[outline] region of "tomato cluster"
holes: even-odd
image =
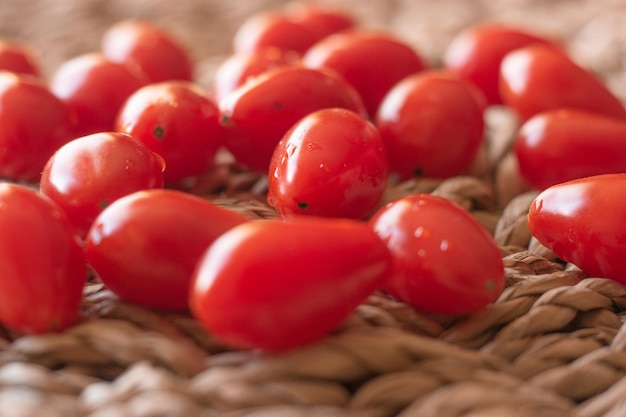
[[[67,60],[46,80],[29,50],[11,42],[0,43],[0,172],[0,243],[0,322],[21,332],[60,331],[79,320],[80,291],[89,271],[122,299],[151,309],[188,310],[206,329],[234,347],[284,350],[315,341],[337,328],[360,303],[377,291],[428,313],[459,315],[471,314],[497,299],[506,284],[501,253],[490,233],[469,212],[452,201],[430,194],[412,194],[383,204],[389,184],[420,177],[443,179],[467,173],[478,156],[486,135],[485,110],[491,106],[507,106],[518,115],[521,125],[514,148],[522,176],[533,186],[543,189],[566,180],[623,170],[626,157],[620,138],[626,130],[626,113],[620,102],[599,79],[575,63],[557,41],[505,25],[482,25],[465,30],[448,48],[439,67],[431,66],[416,49],[392,33],[365,29],[344,11],[302,4],[251,16],[234,35],[231,55],[220,64],[209,87],[195,82],[196,67],[188,51],[168,32],[146,21],[129,20],[117,23],[103,34],[100,49]],[[619,237],[600,239],[601,228],[585,236],[583,222],[596,215],[587,200],[600,197],[587,182],[552,190],[537,200],[530,213],[531,230],[559,254],[593,273],[618,276]],[[219,155],[229,154],[240,168],[267,177],[266,202],[275,210],[276,218],[259,222],[185,190],[185,184],[209,175]],[[572,243],[587,239],[611,251],[583,252]],[[603,187],[619,194],[620,177],[607,177]],[[610,253],[597,269],[586,260]],[[565,243],[564,232],[581,232]],[[586,216],[572,226],[572,215]],[[613,207],[620,201],[603,197]]]

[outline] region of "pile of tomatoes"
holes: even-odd
[[[440,68],[431,67],[413,47],[391,33],[361,27],[347,12],[302,4],[252,16],[236,31],[232,53],[217,70],[211,87],[194,82],[194,63],[185,48],[164,29],[145,21],[129,20],[112,25],[102,37],[101,49],[67,60],[46,80],[29,48],[7,41],[0,44],[0,208],[0,323],[22,333],[60,332],[79,320],[79,308],[86,277],[93,274],[122,299],[150,308],[189,311],[211,332],[233,347],[282,350],[313,342],[337,328],[365,298],[378,290],[428,313],[468,315],[495,301],[506,283],[501,253],[491,235],[475,218],[454,202],[429,194],[409,195],[381,205],[388,185],[415,177],[447,178],[467,173],[485,138],[484,111],[490,106],[510,106],[522,122],[514,148],[522,175],[534,188],[545,189],[582,176],[588,182],[547,190],[532,207],[529,223],[537,237],[561,256],[596,274],[622,273],[612,258],[608,269],[584,263],[610,253],[589,252],[587,241],[607,250],[620,245],[620,237],[602,228],[591,230],[597,210],[588,199],[603,199],[611,208],[610,219],[618,217],[623,178],[589,179],[592,175],[625,170],[626,156],[620,133],[626,132],[626,112],[617,98],[593,75],[572,61],[558,41],[505,25],[486,24],[466,29],[447,49]],[[276,210],[277,219],[253,220],[185,190],[182,184],[208,174],[220,152],[227,152],[245,169],[268,177],[267,203]]]

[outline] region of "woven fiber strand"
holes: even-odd
[[[470,212],[492,233],[500,246],[506,270],[507,286],[497,301],[469,317],[430,316],[377,292],[368,298],[333,334],[318,343],[278,355],[233,350],[202,329],[188,314],[152,311],[121,301],[94,279],[86,284],[80,322],[61,334],[23,336],[0,327],[0,416],[10,417],[217,417],[392,417],[567,417],[626,416],[626,287],[609,280],[584,275],[576,267],[563,263],[531,236],[525,221],[529,205],[537,193],[520,180],[510,148],[518,122],[507,109],[496,108],[488,110],[486,145],[467,175],[444,180],[414,179],[389,187],[384,201],[415,192],[432,193],[453,200]],[[562,40],[578,61],[599,74],[619,97],[626,98],[626,32],[621,26],[626,17],[626,4],[620,0],[515,0],[371,1],[337,0],[325,3],[351,11],[362,24],[395,32],[418,49],[433,66],[438,64],[447,44],[461,29],[480,21],[497,20],[525,26]],[[213,0],[63,0],[3,0],[0,9],[0,36],[27,42],[38,48],[45,73],[50,74],[64,59],[98,48],[99,37],[110,24],[127,17],[149,18],[169,29],[187,45],[198,62],[197,82],[209,87],[216,66],[229,54],[233,32],[249,14],[285,5],[279,0],[257,0],[241,3]],[[265,177],[241,169],[226,155],[220,155],[213,171],[187,186],[188,190],[257,220],[277,215],[264,201]]]

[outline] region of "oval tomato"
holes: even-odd
[[[40,180],[40,190],[55,201],[63,209],[81,237],[85,236],[92,223],[100,212],[112,202],[123,196],[139,190],[163,187],[163,162],[161,157],[155,154],[142,143],[127,135],[121,133],[103,132],[78,138],[69,142],[58,149],[45,166]]]
[[[63,330],[75,322],[78,317],[83,288],[87,275],[84,254],[63,211],[52,200],[30,188],[14,184],[2,183],[0,187],[0,269],[0,322],[21,333],[41,333]]]
[[[597,76],[578,65],[562,50],[553,46],[536,44],[520,48],[505,55],[501,64],[499,89],[504,104],[512,108],[522,120],[526,120],[536,114],[547,110],[559,108],[574,108],[602,114],[626,121],[626,111],[620,101]]]
[[[384,280],[390,264],[390,255],[384,245],[365,223],[346,219],[329,219],[299,216],[286,220],[271,220],[247,223],[234,228],[216,240],[202,257],[193,278],[190,296],[190,306],[193,314],[206,329],[225,342],[239,348],[258,348],[272,350],[283,350],[307,344],[322,338],[341,324],[358,305],[377,289]]]
[[[374,116],[383,97],[395,84],[405,77],[425,68],[425,63],[415,50],[407,44],[388,33],[365,30],[353,30],[334,34],[325,38],[318,42],[306,52],[302,59],[304,66],[311,68],[330,68],[337,72],[358,91],[364,102],[369,115]]]
[[[354,112],[343,109],[323,109],[306,116],[294,125],[277,146],[270,163],[268,191],[268,201],[281,215],[304,214],[328,217],[364,218],[374,210],[381,200],[386,188],[388,173],[388,161],[382,140],[376,128],[368,121]]]
[[[39,181],[41,172],[47,161],[57,149],[71,139],[73,124],[71,113],[65,104],[59,99],[44,85],[32,76],[21,76],[8,72],[0,72],[0,177],[5,179],[35,183]]]
[[[110,62],[99,53],[90,53],[75,57],[63,63],[52,75],[49,86],[52,92],[63,101],[74,114],[77,120],[73,135],[78,137],[93,133],[112,131],[117,114],[128,97],[138,89],[147,83],[146,79],[137,75],[121,64]]]
[[[514,149],[521,174],[531,185],[539,189],[543,189],[555,184],[583,177],[608,173],[626,172],[626,121],[619,120],[599,114],[578,110],[559,109],[540,113],[532,117],[519,128],[515,142]]]
[[[115,130],[129,135],[144,143],[150,149],[163,157],[165,164],[164,178],[168,184],[204,173],[213,164],[216,151],[223,143],[224,131],[219,122],[219,111],[217,105],[197,84],[185,81],[170,81],[150,84],[141,88],[131,95],[121,109],[117,117]]]
[[[164,189],[153,189],[133,193],[118,199],[106,208],[95,220],[87,236],[85,250],[87,261],[105,285],[122,299],[147,307],[172,310],[185,310],[188,306],[189,284],[196,264],[208,246],[219,236],[234,226],[249,221],[246,217],[218,206],[203,198],[179,191]]]
[[[10,41],[0,39],[0,70],[4,70],[23,75],[29,75],[37,77],[41,76],[41,71],[39,63],[32,49],[25,45]]]
[[[343,10],[335,8],[329,6],[315,5],[307,3],[291,3],[286,6],[285,12],[292,20],[305,27],[315,34],[316,39],[320,40],[334,33],[354,28],[356,23],[353,17]]]
[[[238,161],[256,171],[267,172],[273,152],[278,143],[288,130],[303,117],[317,110],[325,108],[343,108],[354,111],[365,117],[367,113],[360,97],[354,88],[334,72],[304,68],[300,66],[287,66],[261,74],[233,92],[220,102],[220,109],[222,113],[222,123],[229,131],[225,139],[225,145]]]
[[[389,278],[382,287],[394,297],[424,311],[445,314],[468,314],[477,311],[496,299],[504,288],[505,280],[502,258],[498,247],[490,234],[471,214],[456,204],[441,197],[427,194],[414,194],[395,200],[378,210],[370,220],[370,225],[388,247],[392,255],[393,263]]]
[[[607,278],[626,284],[626,268],[624,264],[626,249],[624,238],[624,214],[626,210],[626,174],[618,173],[586,177],[565,182],[550,187],[541,192],[531,204],[528,216],[528,224],[531,232],[539,242],[551,250],[561,259],[574,264],[590,275]]]
[[[463,173],[472,163],[483,141],[485,126],[482,104],[477,98],[472,86],[466,82],[431,69],[407,77],[391,89],[383,100],[375,119],[375,123],[379,130],[389,157],[390,171],[396,173],[401,180],[417,176],[445,178]]]
[[[132,70],[145,76],[150,83],[154,83],[172,80],[180,80],[191,81],[193,77],[193,62],[187,50],[171,33],[147,21],[129,19],[118,22],[109,27],[102,37],[101,44],[101,51],[110,61],[126,65]]]
[[[452,41],[444,53],[443,60],[444,67],[463,79],[475,84],[484,94],[488,104],[502,104],[498,88],[500,63],[506,54],[521,47],[536,43],[547,44],[552,44],[553,41],[523,29],[500,23],[486,23],[473,26],[459,33]]]

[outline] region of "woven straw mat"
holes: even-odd
[[[531,238],[525,222],[528,207],[536,192],[523,185],[509,151],[517,120],[504,109],[489,109],[486,145],[469,174],[445,180],[418,179],[390,187],[387,200],[412,192],[429,192],[455,200],[476,216],[494,235],[503,252],[508,284],[498,301],[470,317],[432,317],[376,293],[363,303],[337,332],[318,343],[279,355],[229,350],[185,314],[155,312],[122,302],[96,282],[86,286],[81,322],[62,334],[19,336],[0,328],[0,416],[104,417],[119,416],[285,417],[289,416],[360,417],[493,417],[626,416],[626,288],[606,279],[586,277],[573,266],[565,264]],[[452,37],[465,27],[483,20],[511,22],[563,40],[576,60],[601,75],[618,97],[626,98],[626,31],[621,25],[626,19],[625,1],[425,0],[356,1],[334,0],[332,5],[350,10],[363,25],[389,30],[406,39],[435,67]],[[208,86],[216,66],[230,51],[232,35],[243,19],[255,12],[282,6],[280,1],[254,0],[244,2],[209,0],[0,0],[0,36],[28,42],[40,50],[43,68],[48,74],[66,58],[98,48],[99,37],[112,22],[129,17],[148,18],[167,28],[186,44],[197,61],[197,81]],[[218,203],[258,219],[275,215],[263,200],[264,178],[241,170],[226,158],[205,178],[192,186],[194,192],[203,193]]]

